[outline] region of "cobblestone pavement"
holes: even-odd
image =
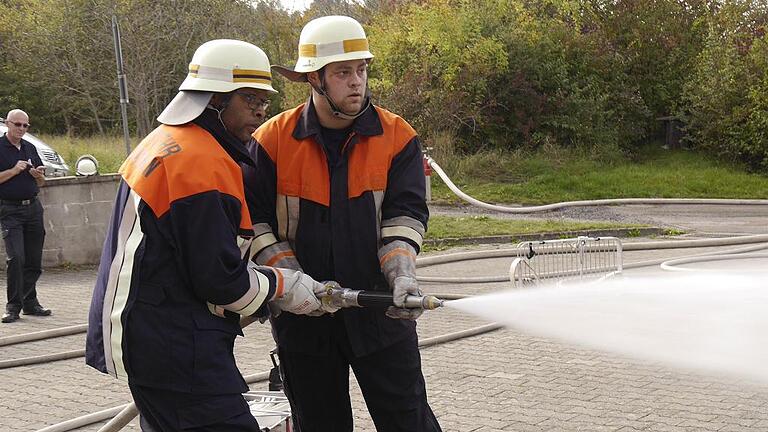
[[[446,432],[541,431],[722,431],[768,431],[768,387],[724,378],[697,375],[526,335],[511,329],[506,329],[422,349],[423,368],[433,409]],[[32,431],[83,415],[130,402],[126,385],[85,366],[82,358],[0,370],[0,431]],[[39,284],[40,300],[55,311],[52,317],[23,317],[14,324],[0,324],[0,337],[85,323],[95,274],[95,267],[73,269],[52,269],[45,272]],[[236,343],[236,355],[243,375],[269,370],[270,365],[268,352],[272,345],[268,326],[253,324]],[[419,320],[419,337],[426,338],[482,325],[486,321],[447,309],[427,312]],[[84,334],[0,348],[0,360],[32,356],[83,348]],[[506,273],[509,259],[492,259],[469,263],[458,263],[421,269],[420,274],[464,276]],[[474,294],[502,289],[506,284],[466,284],[446,285],[424,284],[425,292]],[[374,431],[357,386],[351,376],[357,431]],[[693,254],[698,250],[666,250],[650,253],[627,253],[624,261]],[[98,431],[100,423],[76,430]],[[256,383],[252,389],[266,390],[266,383]],[[135,421],[123,430],[139,431]],[[5,286],[4,277],[0,277],[0,286]]]

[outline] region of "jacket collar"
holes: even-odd
[[[221,146],[235,162],[242,163],[255,167],[255,163],[247,151],[246,146],[224,128],[214,110],[205,108],[201,115],[194,119],[192,123],[196,124],[211,134]]]
[[[302,140],[308,137],[319,134],[322,126],[320,125],[316,110],[312,101],[311,95],[309,99],[305,104],[293,132],[293,137],[298,140]],[[351,128],[356,134],[366,136],[373,136],[383,134],[383,128],[379,117],[374,105],[370,105],[368,109],[360,116],[353,121]]]

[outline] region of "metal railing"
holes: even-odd
[[[515,288],[527,287],[539,284],[544,281],[557,280],[579,280],[592,279],[621,273],[623,268],[622,245],[620,240],[615,237],[576,237],[578,238],[551,240],[522,242],[517,245],[519,253],[512,263],[509,272],[510,280]]]

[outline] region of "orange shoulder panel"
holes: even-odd
[[[265,150],[273,161],[277,161],[278,146],[284,135],[291,136],[305,104],[302,104],[293,109],[285,111],[271,118],[261,125],[252,135],[252,136]]]
[[[359,143],[353,148],[349,158],[348,198],[358,197],[367,191],[385,191],[387,184],[387,176],[393,158],[417,135],[414,129],[402,118],[382,108],[375,106],[383,128],[383,134],[369,137],[362,137]]]
[[[174,201],[200,193],[215,190],[238,198],[241,203],[241,213],[240,228],[248,230],[252,229],[251,220],[245,200],[242,172],[239,166],[207,131],[192,123],[179,126],[162,125],[149,134],[129,156],[119,170],[126,182],[149,206],[158,218],[167,212]]]
[[[304,108],[304,103],[296,108],[284,112],[266,122],[254,132],[253,137],[262,147],[276,165],[277,177],[276,181],[278,194],[306,199],[327,206],[330,202],[330,182],[326,159],[322,149],[318,144],[309,139],[298,141],[293,136],[293,132]]]

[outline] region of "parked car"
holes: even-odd
[[[70,175],[68,166],[60,155],[48,145],[41,140],[30,133],[26,133],[22,138],[35,146],[40,157],[45,167],[45,173],[46,177],[58,177]],[[0,117],[0,137],[7,132],[7,128],[4,122],[4,119]]]

